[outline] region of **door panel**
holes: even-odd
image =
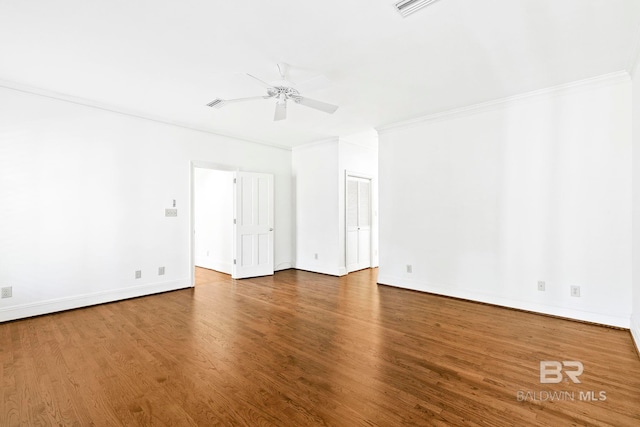
[[[235,214],[234,237],[234,261],[232,277],[236,279],[269,275],[273,275],[273,221],[273,175],[244,172],[235,172],[234,199]]]
[[[358,181],[358,226],[362,228],[363,227],[370,227],[370,220],[371,222],[370,213],[370,179],[365,181]]]
[[[347,231],[346,242],[347,246],[346,255],[347,259],[346,260],[347,267],[352,267],[358,265],[358,231],[356,230],[354,231]]]

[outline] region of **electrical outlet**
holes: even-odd
[[[168,209],[165,209],[165,217],[177,217],[177,209],[170,208],[166,208]]]
[[[580,297],[580,287],[578,286],[571,286],[571,296],[574,297]]]
[[[537,284],[538,291],[545,291],[546,289],[546,285],[544,281],[538,281]]]
[[[164,275],[165,273],[165,267],[163,266],[164,267],[159,267],[158,270],[158,275]]]
[[[406,272],[408,273],[412,273],[412,265],[406,265]]]
[[[142,274],[141,275],[141,270],[136,270],[135,273],[135,277],[136,279],[140,279]]]
[[[12,287],[5,287],[1,288],[1,298],[11,298],[12,296]]]
[[[314,255],[314,259],[317,260],[318,260],[318,253],[315,253]]]

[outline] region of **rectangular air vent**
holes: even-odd
[[[217,98],[216,99],[207,104],[206,105],[213,108],[218,108],[222,106],[225,101],[221,99]]]
[[[395,4],[395,6],[402,16],[405,17],[414,12],[420,9],[433,3],[438,0],[401,0]]]

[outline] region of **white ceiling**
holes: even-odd
[[[393,8],[394,0],[327,0],[314,2],[295,0],[163,0],[92,0],[0,0],[0,78],[6,85],[25,85],[87,100],[100,105],[197,128],[281,146],[293,146],[325,138],[358,133],[396,122],[630,68],[637,52],[640,26],[640,0],[441,0],[404,19]],[[291,81],[300,82],[321,74],[329,80],[322,85],[310,85],[304,96],[340,105],[334,116],[293,104],[286,122],[273,122],[274,99],[235,104],[217,110],[204,106],[213,99],[264,95],[264,89],[241,73],[250,73],[268,81],[278,80],[277,62],[291,64]]]

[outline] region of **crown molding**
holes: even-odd
[[[368,146],[364,144],[359,143],[340,138],[339,141],[339,145],[349,145],[360,148],[375,152],[378,152],[378,147],[376,146]]]
[[[306,143],[298,145],[292,147],[292,151],[303,151],[307,149],[310,149],[317,146],[332,143],[339,143],[339,137],[329,137],[331,138],[326,138],[319,140]]]
[[[502,108],[520,103],[551,96],[553,97],[560,96],[575,92],[598,87],[621,83],[630,81],[630,76],[628,71],[624,70],[603,75],[537,90],[463,107],[448,110],[433,114],[398,122],[376,128],[379,134],[383,134],[404,128],[435,121],[465,116]]]
[[[64,102],[70,103],[87,107],[110,112],[136,118],[204,133],[220,137],[224,137],[287,151],[291,151],[291,147],[258,140],[254,140],[211,130],[186,123],[169,120],[165,118],[125,109],[91,100],[31,86],[15,82],[4,80],[0,80],[0,88],[11,90]]]

